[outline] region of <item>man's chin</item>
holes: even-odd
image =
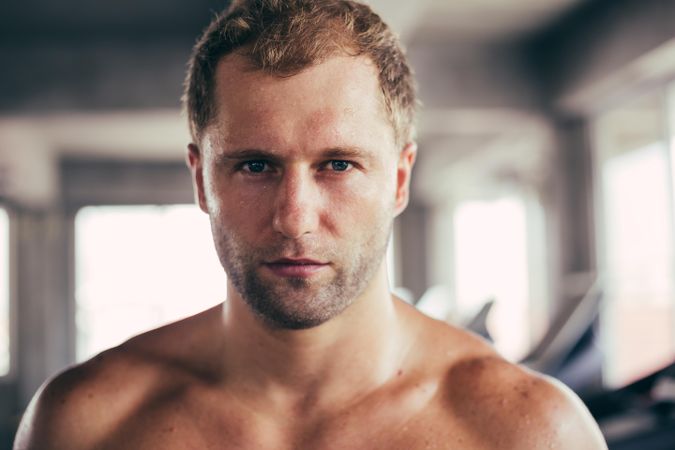
[[[350,302],[341,297],[338,292],[333,292],[322,285],[317,286],[306,279],[287,278],[284,282],[284,287],[277,286],[264,292],[258,289],[248,291],[244,297],[245,301],[255,314],[270,326],[280,329],[300,330],[317,327],[329,321],[340,314],[348,307]]]
[[[335,307],[338,305],[329,305],[318,308],[305,300],[300,298],[286,299],[265,305],[257,304],[249,304],[254,313],[268,325],[273,328],[279,329],[298,330],[303,330],[317,327],[331,320],[342,313],[344,307]]]
[[[280,330],[289,330],[293,331],[306,330],[316,328],[331,320],[334,317],[305,317],[307,316],[300,317],[293,315],[274,315],[273,317],[267,316],[261,316],[265,323],[272,328]]]

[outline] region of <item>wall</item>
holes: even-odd
[[[609,91],[600,88],[610,80],[625,71],[648,55],[669,44],[675,37],[675,0],[595,0],[573,12],[553,27],[534,37],[528,45],[533,72],[537,73],[548,93],[549,103],[556,113],[583,115],[599,107],[593,103],[607,103],[610,99],[631,87],[626,85],[645,81],[634,78],[649,77],[650,73],[632,72],[629,77]],[[671,51],[666,54],[659,55],[658,69],[651,75],[672,76],[675,63]]]

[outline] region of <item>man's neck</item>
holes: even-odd
[[[349,402],[377,389],[398,373],[406,353],[404,343],[413,341],[404,338],[399,315],[389,292],[384,264],[362,295],[339,316],[317,327],[303,330],[282,330],[272,328],[255,315],[233,289],[224,307],[226,380],[247,391],[260,394],[261,401],[274,402],[287,411],[295,407],[322,409],[331,404]]]

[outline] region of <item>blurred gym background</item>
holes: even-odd
[[[401,36],[418,79],[422,106],[418,122],[419,159],[415,170],[410,208],[397,220],[390,252],[392,288],[427,314],[469,328],[491,340],[506,357],[555,376],[579,393],[599,422],[612,449],[675,449],[675,201],[673,180],[675,141],[675,0],[371,0],[371,4]],[[114,2],[26,0],[5,2],[0,8],[0,278],[0,449],[9,449],[21,414],[37,388],[50,376],[140,332],[196,312],[225,299],[224,276],[213,250],[207,218],[192,205],[190,178],[182,160],[189,137],[179,103],[186,62],[197,35],[227,0],[122,0]]]

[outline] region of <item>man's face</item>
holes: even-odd
[[[378,273],[384,273],[382,264],[394,216],[403,210],[407,202],[409,176],[415,153],[414,145],[396,148],[392,127],[387,120],[374,65],[365,57],[335,57],[291,77],[274,77],[249,69],[241,56],[231,54],[219,64],[216,76],[217,118],[205,134],[201,150],[191,145],[189,157],[200,205],[209,215],[217,251],[231,283],[243,300],[270,325],[283,328],[298,329],[316,326],[338,315],[361,295]]]

